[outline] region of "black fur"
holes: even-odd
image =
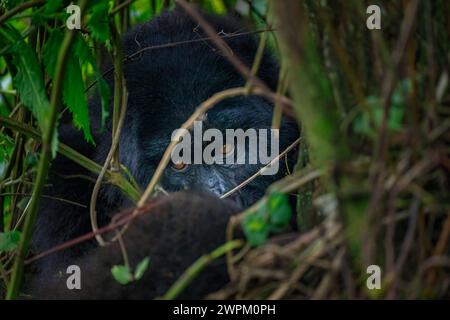
[[[120,248],[117,242],[107,247],[94,249],[90,254],[70,262],[81,267],[81,290],[67,290],[66,281],[69,276],[63,268],[60,273],[48,278],[39,278],[31,284],[31,298],[53,299],[152,299],[163,295],[179,277],[197,258],[209,253],[226,241],[224,228],[231,214],[238,212],[238,208],[234,203],[222,201],[212,196],[182,193],[176,193],[167,197],[156,199],[149,203],[150,211],[139,214],[125,233],[123,239],[128,252],[130,265],[133,270],[144,257],[150,257],[150,264],[141,280],[122,285],[115,281],[110,270],[113,265],[124,265]],[[217,290],[227,282],[227,274],[224,259],[214,260],[195,280],[195,284],[188,287],[179,298],[202,298],[206,294]],[[112,232],[105,235],[108,239],[116,234]],[[150,206],[157,203],[156,207]]]
[[[143,189],[149,181],[174,131],[191,115],[199,104],[216,93],[225,89],[244,86],[246,82],[235,70],[225,57],[208,40],[161,49],[148,50],[123,65],[129,96],[125,122],[120,141],[120,160],[129,170]],[[88,206],[93,185],[92,181],[70,175],[95,176],[60,155],[53,163],[48,182],[50,186],[44,192],[55,197],[67,199],[85,205],[81,207],[56,200],[43,199],[34,236],[34,252],[40,252],[91,231]],[[258,170],[259,165],[235,165],[231,166],[209,165],[193,165],[181,173],[167,167],[161,182],[166,191],[174,192],[185,189],[211,192],[217,194],[224,193],[249,177]],[[146,47],[206,37],[197,24],[180,11],[176,10],[145,24],[138,26],[124,36],[124,51],[127,56]],[[272,105],[262,97],[246,96],[223,101],[210,111],[204,125],[204,130],[208,128],[229,129],[270,128],[272,119]],[[102,132],[99,127],[101,116],[99,98],[94,96],[90,105],[95,147],[85,143],[80,133],[67,124],[60,127],[60,139],[98,163],[103,163],[111,143],[111,124],[107,124],[106,129]],[[50,279],[55,273],[95,247],[94,240],[41,260],[38,264],[40,279]],[[97,205],[100,226],[108,223],[112,214],[132,204],[115,188],[107,186],[102,188]],[[247,207],[261,197],[270,184],[286,174],[283,160],[278,175],[260,177],[240,191],[233,199],[243,207]],[[253,62],[258,44],[257,38],[251,35],[245,35],[226,40],[235,55],[250,67]],[[152,241],[142,241],[136,251],[147,248],[151,252],[169,252],[175,242],[170,237],[182,241],[194,241],[180,236],[188,234],[181,228],[186,224],[179,223],[180,230],[171,228],[172,235],[163,238],[168,242],[158,242],[158,246]],[[272,88],[276,87],[278,72],[277,65],[266,51],[263,58],[258,76]],[[217,31],[229,34],[246,30],[232,18],[205,16]],[[297,138],[298,131],[294,121],[284,119],[281,132],[280,151]],[[214,218],[209,219],[202,210],[195,219],[205,231]],[[163,266],[170,263],[168,255],[152,257],[154,265]],[[170,210],[167,215],[174,219],[176,213]],[[198,250],[188,254],[190,262]],[[112,88],[113,80],[111,74],[107,80]],[[154,278],[165,286],[165,280]],[[288,162],[292,165],[293,156]],[[204,217],[203,225],[199,220]],[[189,217],[183,216],[186,222]],[[154,239],[150,233],[149,239]]]

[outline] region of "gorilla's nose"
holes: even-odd
[[[216,173],[216,172],[211,170],[208,174],[199,175],[197,180],[195,184],[195,189],[205,191],[213,194],[219,197],[227,192],[229,188],[226,186],[228,185],[221,176]]]
[[[227,190],[224,181],[215,177],[210,177],[207,182],[206,188],[207,186],[208,191],[219,197],[224,194]]]

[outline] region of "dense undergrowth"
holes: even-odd
[[[295,172],[273,185],[263,199],[231,221],[227,232],[231,242],[235,227],[244,226],[248,244],[227,255],[231,283],[210,298],[448,298],[450,290],[450,174],[450,129],[450,4],[447,0],[425,1],[330,1],[294,0],[272,1],[204,0],[191,1],[207,11],[219,14],[235,13],[260,33],[261,45],[269,48],[279,59],[281,68],[277,92],[271,94],[285,99],[276,99],[273,126],[278,127],[282,111],[295,114],[302,129],[302,142]],[[77,1],[83,12],[81,31],[74,32],[65,28],[67,0],[38,1],[2,0],[0,6],[0,283],[8,298],[16,298],[23,273],[24,258],[28,255],[33,226],[49,166],[56,153],[61,153],[99,175],[103,166],[85,158],[58,141],[57,128],[61,112],[71,112],[74,124],[84,133],[85,139],[94,143],[90,130],[87,99],[91,90],[99,90],[104,107],[104,116],[119,121],[122,86],[117,86],[110,93],[97,66],[103,51],[113,58],[117,80],[121,77],[123,56],[119,43],[120,35],[132,26],[158,15],[164,9],[173,9],[175,1],[154,0],[150,1]],[[299,232],[273,235],[271,217],[283,217],[286,210],[282,203],[283,194],[296,194]],[[138,203],[144,203],[142,193],[128,176],[108,167],[104,178]],[[366,26],[367,6],[377,3],[381,9],[381,30],[369,30]],[[368,266],[378,266],[381,273],[380,289],[367,289]],[[267,90],[251,74],[244,71],[250,89]],[[113,114],[108,114],[106,106],[111,102],[114,106]]]

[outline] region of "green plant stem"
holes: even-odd
[[[9,11],[8,11],[0,17],[0,26],[6,21],[18,13],[30,8],[34,6],[40,6],[45,4],[47,2],[44,0],[36,0],[38,1],[33,1],[22,3],[21,5],[17,6]]]
[[[114,97],[113,106],[112,129],[112,139],[113,141],[118,130],[119,122],[121,115],[121,104],[122,98],[126,93],[126,85],[123,72],[123,57],[122,44],[120,35],[119,30],[121,30],[122,22],[119,18],[118,23],[117,29],[115,24],[111,23],[111,28],[113,39],[114,51],[113,49],[114,71]],[[114,152],[112,159],[110,163],[110,167],[115,171],[119,171],[120,167],[120,147],[118,143]]]
[[[311,162],[315,167],[328,173],[326,177],[327,189],[337,195],[339,211],[346,223],[346,233],[351,251],[355,254],[356,262],[361,255],[361,243],[367,221],[363,216],[365,202],[353,195],[361,191],[354,187],[362,185],[361,176],[349,173],[346,166],[352,157],[347,137],[340,129],[339,123],[340,121],[334,99],[333,87],[329,79],[318,52],[317,40],[309,26],[308,15],[303,6],[296,0],[286,0],[282,2],[274,1],[274,11],[277,21],[281,46],[287,58],[288,68],[292,76],[291,89],[295,102],[294,109],[302,123],[302,127],[308,140],[310,148]]]
[[[19,292],[23,275],[24,265],[24,261],[29,251],[33,230],[37,216],[39,203],[44,185],[47,177],[51,156],[51,147],[53,138],[55,134],[59,106],[61,102],[61,96],[63,85],[64,72],[67,61],[69,51],[75,36],[75,31],[67,31],[60,48],[56,68],[56,75],[50,101],[51,107],[47,124],[43,134],[41,155],[38,166],[36,182],[33,188],[31,200],[26,216],[18,253],[15,259],[11,279],[8,288],[6,297],[8,300],[15,299]],[[80,6],[82,12],[85,8],[87,0],[80,0]]]

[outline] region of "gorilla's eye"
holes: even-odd
[[[175,170],[179,171],[183,171],[187,166],[187,164],[182,162],[172,162],[172,166]]]
[[[225,156],[227,156],[231,154],[234,150],[234,146],[230,144],[225,144],[224,146],[223,144],[222,150],[222,154]]]

